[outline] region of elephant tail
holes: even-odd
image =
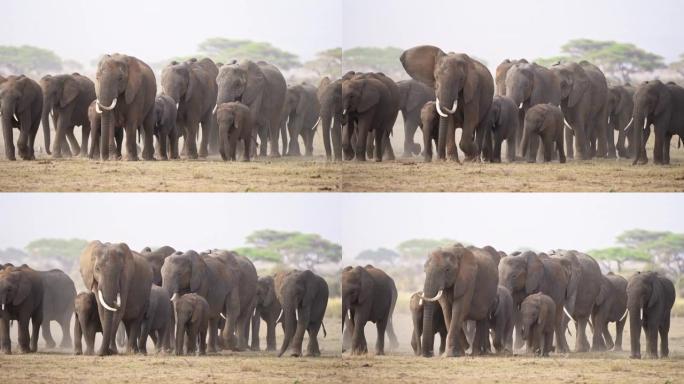
[[[321,322],[321,325],[323,330],[324,338],[328,337],[327,336],[327,332],[325,326],[323,322]]]

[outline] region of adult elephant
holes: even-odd
[[[260,139],[260,156],[267,156],[267,145],[270,145],[270,156],[280,156],[278,148],[278,139],[281,115],[285,100],[287,86],[284,77],[278,68],[271,64],[261,61],[255,62],[246,60],[239,63],[234,62],[222,66],[217,77],[218,87],[218,93],[217,104],[238,101],[248,106],[252,115],[252,120],[256,125],[256,131]]]
[[[71,348],[72,344],[70,329],[72,315],[74,314],[74,303],[76,296],[76,290],[73,280],[65,273],[57,268],[49,271],[40,272],[43,282],[44,291],[42,333],[44,340],[45,338],[47,348],[54,348],[56,344],[52,336],[50,329],[50,321],[56,321],[61,327],[62,338],[60,348]]]
[[[331,81],[327,76],[320,81],[318,88],[317,95],[320,106],[320,115],[324,147],[327,160],[341,161],[343,159],[342,154],[342,129],[341,127],[343,118],[342,93],[342,79]]]
[[[519,63],[529,63],[525,58],[517,60],[506,59],[499,64],[496,69],[495,74],[495,86],[496,84],[495,94],[501,96],[506,96],[506,80],[507,74],[510,68]]]
[[[158,248],[153,251],[150,247],[146,247],[141,250],[140,254],[150,265],[152,269],[153,275],[153,284],[160,286],[162,285],[162,277],[161,270],[165,259],[176,252],[174,248],[170,246],[163,246]]]
[[[617,153],[620,158],[630,158],[634,156],[634,148],[630,134],[634,126],[632,118],[634,105],[633,96],[636,89],[629,84],[614,86],[609,87],[608,100],[608,141],[615,141],[615,131],[618,135],[617,138],[616,147]]]
[[[432,329],[435,305],[437,301],[442,309],[448,329],[446,356],[454,356],[463,355],[465,351],[463,343],[463,327],[466,320],[477,320],[476,340],[480,340],[488,331],[487,320],[497,295],[498,276],[497,267],[492,258],[487,252],[474,252],[459,245],[450,247],[435,250],[429,255],[425,265],[425,281],[423,293],[421,297],[424,303],[423,318],[423,329],[422,350],[423,356],[428,357],[433,355],[433,343],[434,333]]]
[[[409,157],[420,154],[421,150],[420,144],[414,142],[414,136],[420,123],[420,117],[421,109],[427,102],[435,100],[435,94],[433,89],[418,81],[414,80],[406,80],[397,82],[397,86],[399,90],[400,96],[399,109],[403,117],[404,123],[404,148],[403,157]]]
[[[0,85],[0,110],[5,148],[5,158],[12,161],[16,160],[13,132],[13,128],[19,128],[20,134],[17,143],[19,155],[24,160],[35,160],[34,145],[42,111],[43,99],[41,87],[37,82],[25,76],[8,76]]]
[[[256,351],[260,351],[260,337],[259,332],[261,320],[265,321],[267,328],[267,334],[266,338],[267,346],[266,351],[276,351],[276,323],[281,312],[282,308],[276,296],[273,276],[265,276],[259,278],[257,283],[256,300],[256,307],[252,318],[251,341],[251,350]]]
[[[647,159],[645,148],[650,124],[654,125],[655,144],[653,152],[654,164],[670,164],[670,144],[673,135],[678,135],[681,141],[684,136],[684,88],[672,83],[663,84],[659,79],[642,83],[637,89],[634,95],[633,132],[635,147],[639,153],[635,158],[633,164],[646,163]]]
[[[514,304],[514,313],[516,337],[515,344],[516,348],[521,348],[523,344],[521,332],[522,320],[520,312],[520,307],[524,299],[529,295],[540,292],[550,296],[556,304],[556,311],[554,320],[555,328],[556,348],[557,352],[568,352],[569,350],[564,334],[563,319],[563,308],[565,304],[568,284],[568,277],[567,272],[560,260],[548,257],[544,254],[539,255],[529,250],[523,253],[510,255],[501,259],[498,269],[500,284],[510,291]]]
[[[375,323],[377,327],[376,355],[384,355],[384,343],[385,331],[388,332],[392,348],[396,348],[398,344],[392,325],[392,317],[397,298],[397,289],[393,279],[380,269],[369,265],[353,267],[349,266],[343,269],[341,277],[342,295],[342,302],[343,336],[345,331],[344,324],[349,319],[347,332],[351,335],[351,355],[367,354],[367,349],[364,328],[368,321]]]
[[[559,78],[561,86],[561,106],[566,122],[565,137],[568,157],[573,159],[575,146],[580,160],[590,159],[596,156],[602,158],[606,157],[615,158],[615,152],[614,143],[607,141],[608,91],[607,83],[603,72],[596,66],[586,61],[581,61],[580,63],[572,62],[553,65],[551,69]],[[578,142],[573,146],[573,137]]]
[[[43,280],[40,273],[25,265],[19,267],[7,266],[0,271],[0,352],[11,355],[10,320],[18,320],[18,343],[21,353],[36,353],[40,327],[43,321],[43,309],[44,291]],[[31,332],[29,332],[29,320],[31,324]]]
[[[606,275],[602,276],[601,289],[592,316],[593,332],[598,333],[602,336],[599,341],[600,343],[592,345],[592,350],[602,350],[614,348],[615,351],[622,351],[622,335],[627,316],[627,295],[626,288],[628,283],[626,279],[620,275],[616,275],[611,272]],[[609,322],[616,322],[616,336],[614,343],[607,326]]]
[[[152,283],[152,271],[147,261],[138,254],[131,251],[126,243],[113,244],[96,241],[91,241],[80,256],[80,271],[85,287],[96,294],[98,305],[98,311],[103,331],[102,344],[98,353],[101,356],[117,353],[115,338],[119,323],[123,321],[128,339],[127,352],[138,351],[137,342],[141,324],[147,310]]]
[[[321,356],[317,338],[319,330],[323,326],[324,334],[326,333],[323,321],[329,296],[329,289],[325,280],[309,270],[293,270],[275,273],[274,281],[276,296],[282,307],[282,322],[284,337],[278,356],[282,356],[290,347],[292,357],[302,356],[302,346],[304,333],[308,332],[309,338],[307,350],[307,356]]]
[[[96,98],[94,83],[88,78],[77,73],[53,76],[47,75],[40,80],[40,84],[43,94],[42,124],[46,151],[50,155],[50,128],[49,115],[52,115],[56,132],[53,157],[57,158],[62,157],[62,151],[67,155],[76,155],[80,153],[83,158],[88,156],[88,142],[91,128],[88,116],[88,109],[90,105]],[[75,126],[82,126],[81,147],[76,139],[73,132]],[[71,146],[71,151],[66,142],[67,137]]]
[[[590,347],[586,335],[586,325],[594,310],[594,306],[601,302],[601,293],[602,275],[598,263],[589,255],[573,250],[560,250],[552,252],[552,257],[560,261],[564,267],[568,276],[565,306],[566,313],[576,324],[576,334],[575,352],[587,352]],[[592,345],[596,345],[599,350],[602,343],[602,333],[596,330],[593,334]]]
[[[660,356],[665,358],[669,356],[668,333],[669,333],[671,309],[676,297],[673,282],[657,272],[639,272],[628,279],[627,292],[627,306],[629,311],[630,323],[631,358],[641,359],[640,343],[641,327],[645,330],[647,355],[651,358],[658,358],[658,336],[660,336]]]
[[[476,133],[481,136],[492,101],[494,92],[494,83],[490,72],[483,64],[463,53],[446,53],[434,46],[425,45],[412,48],[402,53],[400,60],[407,73],[413,78],[435,89],[436,101],[436,109],[440,116],[438,143],[438,159],[445,159],[447,154],[453,159],[458,160],[458,155],[455,143],[455,131],[457,121],[461,121],[462,131],[459,146],[465,154],[467,159],[475,160],[481,149],[476,139]]]
[[[318,99],[316,86],[305,83],[289,86],[287,89],[281,124],[282,137],[283,143],[283,153],[292,156],[301,156],[299,144],[299,137],[302,137],[305,147],[305,155],[310,157],[313,153],[313,139],[319,120],[321,106]],[[289,146],[288,143],[288,133],[289,135]]]
[[[216,104],[216,99],[218,90],[216,82],[218,71],[216,64],[208,57],[198,61],[194,58],[181,63],[174,61],[162,70],[162,88],[165,95],[169,96],[175,101],[177,108],[177,126],[184,135],[184,143],[183,154],[192,159],[198,159],[197,138],[201,123],[202,133],[199,152],[199,157],[205,158],[208,154],[208,145],[212,130],[215,129],[213,122],[213,110]]]
[[[138,160],[136,137],[136,132],[142,132],[144,141],[142,156],[144,160],[154,160],[153,134],[154,130],[154,107],[157,90],[156,79],[153,71],[146,63],[132,56],[120,54],[104,55],[98,65],[96,75],[96,111],[101,114],[101,132],[100,155],[102,160],[108,160],[114,145],[114,128],[120,125],[124,127],[126,139],[126,160],[134,161]]]
[[[90,138],[91,143],[88,157],[91,159],[96,159],[100,158],[101,151],[100,148],[101,141],[102,115],[98,110],[97,104],[97,100],[93,100],[88,109],[88,117],[90,122],[91,132]],[[114,129],[115,153],[115,159],[121,159],[122,155],[122,148],[124,133],[122,122],[115,122]]]

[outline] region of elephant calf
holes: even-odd
[[[276,351],[276,326],[278,318],[282,310],[282,308],[276,296],[275,291],[274,280],[272,276],[265,276],[258,279],[256,296],[257,300],[255,310],[252,319],[252,334],[251,349],[255,351],[260,351],[260,345],[259,333],[260,323],[262,319],[266,322],[267,328],[267,351]]]
[[[158,155],[162,160],[175,159],[179,159],[178,146],[178,142],[180,135],[180,129],[176,126],[177,115],[177,111],[174,100],[170,97],[165,95],[158,95],[155,101],[154,112],[154,128],[153,132],[158,142]]]
[[[157,353],[161,351],[163,345],[168,347],[167,338],[168,325],[172,318],[172,308],[167,291],[159,286],[153,284],[150,294],[148,307],[141,326],[141,331],[139,341],[139,349],[143,354],[147,353],[146,347],[148,334],[152,338]]]
[[[74,338],[75,354],[79,355],[83,354],[82,345],[82,338],[85,338],[86,346],[85,355],[94,355],[94,348],[96,333],[102,333],[102,327],[99,316],[95,294],[91,292],[80,292],[74,300],[75,315],[74,330]]]
[[[176,344],[175,353],[179,356],[183,354],[183,341],[187,335],[186,346],[186,355],[194,355],[199,342],[199,355],[205,355],[207,346],[206,339],[208,326],[209,312],[209,303],[201,296],[194,293],[189,293],[175,299],[176,333]]]
[[[521,145],[523,157],[527,156],[527,161],[533,164],[536,160],[535,157],[537,153],[538,145],[538,136],[542,139],[544,162],[548,162],[552,160],[555,145],[560,163],[566,163],[566,158],[563,144],[564,122],[563,113],[560,108],[551,104],[537,104],[529,109],[526,114],[524,120],[523,135]]]
[[[420,356],[422,353],[422,348],[421,341],[423,330],[423,311],[424,307],[422,297],[422,292],[415,292],[410,299],[410,308],[413,324],[413,329],[411,341],[411,345],[415,355]],[[434,313],[433,320],[433,331],[435,334],[439,333],[441,338],[440,343],[440,356],[444,353],[446,346],[446,339],[448,332],[441,308],[437,308]]]
[[[527,341],[527,351],[537,353],[543,356],[547,356],[553,347],[554,325],[554,318],[556,310],[556,306],[552,298],[544,294],[538,291],[538,293],[530,295],[524,299],[521,305],[522,327],[522,333],[523,339]]]
[[[482,156],[484,160],[494,163],[501,163],[501,147],[504,140],[506,141],[507,159],[510,163],[515,161],[516,138],[516,133],[519,128],[519,114],[518,109],[513,100],[505,96],[495,96],[491,105],[489,115],[490,123],[486,125],[485,130]]]
[[[513,312],[514,312],[512,295],[508,289],[503,286],[499,285],[497,289],[497,300],[494,312],[490,316],[489,326],[493,333],[493,345],[497,353],[513,353],[513,346],[512,339],[514,323]]]
[[[436,109],[436,105],[434,101],[430,101],[423,106],[420,113],[420,123],[419,125],[423,133],[424,147],[423,154],[425,162],[429,162],[432,160],[433,148],[433,141],[436,148],[437,144],[439,127],[439,116]]]
[[[219,151],[223,160],[236,160],[236,148],[238,141],[242,141],[244,146],[243,155],[243,161],[250,161],[250,146],[252,139],[254,128],[254,123],[251,116],[249,107],[239,102],[221,103],[217,108],[217,119],[219,130]]]
[[[100,159],[100,150],[102,138],[101,137],[101,114],[97,112],[96,100],[93,100],[88,109],[88,114],[91,130],[91,144],[90,151],[88,155],[89,159]],[[124,134],[123,126],[119,123],[116,123],[114,129],[115,151],[117,160],[122,158],[122,146]]]

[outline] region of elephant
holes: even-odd
[[[589,350],[589,345],[585,331],[586,325],[600,297],[602,275],[598,263],[589,255],[572,250],[557,250],[552,253],[552,257],[557,258],[565,268],[568,276],[565,307],[566,314],[576,323],[576,339],[575,348],[576,352],[585,352]],[[602,333],[597,331],[593,335],[592,345],[600,346],[602,342]]]
[[[43,280],[44,293],[43,304],[43,312],[42,335],[46,342],[46,348],[54,348],[55,344],[50,329],[50,321],[57,321],[61,327],[62,337],[60,348],[72,348],[72,343],[70,330],[71,318],[74,312],[74,300],[76,296],[76,290],[73,280],[65,273],[57,268],[49,271],[39,272]]]
[[[542,356],[546,357],[553,348],[554,324],[554,318],[556,311],[556,304],[552,298],[540,292],[537,292],[526,297],[522,302],[520,310],[522,319],[521,323],[522,338],[527,341],[527,353],[537,353]]]
[[[256,126],[256,132],[260,139],[260,156],[267,156],[267,145],[271,145],[269,155],[275,157],[281,156],[278,149],[278,136],[282,111],[284,106],[287,86],[284,77],[278,68],[271,64],[262,61],[254,62],[247,59],[239,63],[234,61],[221,67],[217,78],[218,88],[217,105],[228,102],[238,101],[248,106],[250,111],[252,120]]]
[[[519,112],[514,103],[508,96],[494,96],[489,114],[489,124],[485,125],[484,142],[482,149],[484,159],[493,163],[501,163],[501,150],[502,142],[506,139],[507,153],[507,160],[514,163],[516,152],[516,136],[519,129]]]
[[[197,138],[201,123],[202,133],[199,152],[199,157],[204,158],[208,155],[209,140],[213,129],[213,110],[216,104],[218,88],[216,81],[218,74],[218,69],[215,63],[208,57],[198,61],[194,58],[181,63],[173,61],[162,70],[162,85],[163,93],[173,99],[177,109],[177,118],[176,123],[180,132],[185,136],[183,154],[192,159],[198,159]]]
[[[50,155],[50,128],[49,115],[52,115],[55,126],[56,134],[53,152],[53,157],[57,158],[61,157],[63,152],[68,155],[76,155],[80,153],[82,157],[88,157],[88,141],[90,133],[90,121],[88,117],[88,108],[95,99],[95,85],[90,79],[77,73],[53,76],[47,75],[40,79],[40,84],[43,94],[43,108],[41,117],[46,151]],[[82,138],[80,148],[73,131],[75,126],[82,126]],[[64,138],[69,138],[70,150]]]
[[[343,159],[342,152],[342,130],[341,126],[343,118],[342,114],[343,110],[342,103],[342,79],[331,81],[329,77],[324,77],[318,85],[317,95],[320,106],[320,115],[324,146],[327,160],[341,161]]]
[[[418,81],[410,79],[397,82],[397,86],[400,93],[399,109],[403,117],[404,123],[404,148],[403,157],[409,157],[420,154],[421,151],[420,144],[414,143],[414,136],[421,120],[421,108],[428,102],[435,100],[435,94],[433,89]]]
[[[627,295],[626,288],[628,283],[626,279],[620,275],[616,275],[611,272],[602,277],[600,293],[591,316],[594,333],[599,333],[603,336],[597,340],[600,342],[592,344],[592,350],[600,351],[613,348],[616,351],[622,351],[622,335],[627,316]],[[614,344],[608,329],[608,322],[616,322],[616,337]]]
[[[177,125],[177,110],[174,101],[171,97],[164,95],[160,95],[155,99],[154,116],[154,135],[156,136],[158,144],[158,155],[161,160],[175,159],[179,159],[178,148],[178,140],[181,135],[180,130]]]
[[[488,331],[488,317],[496,299],[498,282],[497,267],[494,261],[488,252],[477,249],[472,250],[461,246],[457,244],[451,247],[436,249],[429,255],[425,265],[425,282],[422,297],[424,304],[422,351],[424,357],[432,357],[432,351],[434,332],[432,328],[436,301],[441,306],[448,329],[446,356],[454,356],[463,355],[467,347],[464,347],[463,325],[466,320],[477,320],[477,330],[473,350],[476,354]]]
[[[44,280],[40,273],[25,265],[19,267],[8,266],[0,271],[0,351],[6,354],[11,354],[10,325],[10,320],[18,320],[18,342],[21,353],[33,353],[37,351],[37,345],[40,327],[43,322]],[[29,320],[31,324],[31,332],[29,332]]]
[[[498,267],[500,284],[510,291],[513,299],[514,317],[516,332],[515,348],[521,348],[522,344],[520,306],[526,296],[539,292],[543,293],[553,299],[556,307],[554,318],[556,345],[556,351],[566,353],[569,349],[564,335],[563,318],[563,308],[565,304],[569,278],[566,269],[560,260],[542,254],[538,255],[530,250],[519,254],[513,254],[501,259]]]
[[[561,86],[561,106],[567,127],[565,135],[568,158],[574,158],[573,137],[577,140],[576,147],[580,161],[595,157],[604,158],[616,158],[614,143],[607,140],[608,96],[608,88],[604,74],[598,67],[586,61],[582,61],[579,63],[571,62],[553,65],[550,70],[558,76]]]
[[[16,160],[13,132],[13,128],[18,128],[20,132],[17,144],[18,153],[23,160],[35,160],[34,145],[36,135],[39,127],[43,104],[42,89],[38,83],[24,75],[7,77],[0,85],[0,113],[2,122],[3,138],[5,145],[5,159],[12,161]]]
[[[98,311],[103,331],[102,343],[98,355],[103,356],[117,353],[115,338],[119,323],[123,321],[128,339],[127,353],[138,351],[137,342],[141,325],[148,307],[153,277],[152,270],[146,260],[138,254],[131,251],[126,243],[103,243],[96,240],[90,242],[80,256],[80,272],[85,287],[96,294],[98,303]]]
[[[517,60],[506,59],[496,67],[495,76],[496,95],[502,96],[506,96],[506,80],[507,74],[510,68],[519,63],[523,64],[527,64],[529,63],[525,58]]]
[[[302,356],[302,347],[304,332],[308,332],[309,337],[307,351],[307,356],[321,356],[317,338],[319,330],[323,327],[324,337],[327,333],[323,324],[323,320],[329,297],[329,289],[325,280],[309,270],[278,271],[274,277],[274,283],[276,296],[282,307],[282,313],[281,317],[284,337],[278,356],[280,357],[290,348],[291,356],[297,357]]]
[[[144,160],[154,160],[154,108],[157,90],[156,79],[153,71],[146,63],[132,56],[120,54],[106,54],[99,62],[96,74],[96,111],[101,114],[100,156],[102,160],[108,160],[114,144],[114,129],[119,126],[124,127],[126,139],[126,159],[130,161],[138,160],[136,140],[136,132],[142,132],[144,143],[142,155]],[[102,324],[106,329],[108,324]]]
[[[425,162],[430,162],[433,154],[433,142],[435,147],[437,147],[438,141],[438,134],[440,117],[436,110],[436,103],[433,101],[429,101],[421,108],[420,123],[419,125],[422,131],[424,144],[423,154]]]
[[[173,316],[173,308],[169,299],[168,292],[160,286],[153,284],[149,296],[149,304],[143,320],[141,326],[140,336],[138,342],[138,348],[143,354],[147,354],[147,338],[149,334],[155,345],[156,352],[159,353],[164,346],[168,351],[170,347],[168,336],[169,326],[172,322]]]
[[[525,115],[521,147],[523,157],[527,157],[527,163],[534,163],[536,159],[538,141],[530,138],[533,136],[537,136],[541,138],[543,149],[543,158],[544,162],[550,162],[557,150],[559,162],[564,164],[566,160],[565,152],[563,148],[563,111],[557,106],[549,103],[547,104],[538,104],[530,108]]]
[[[153,284],[160,286],[162,286],[162,279],[161,270],[165,259],[176,252],[174,248],[170,246],[163,246],[158,248],[153,251],[150,247],[146,247],[141,250],[140,254],[150,265],[152,269],[153,275]]]
[[[314,86],[307,83],[303,83],[290,86],[287,88],[281,124],[281,128],[283,139],[283,153],[292,156],[301,156],[301,153],[298,140],[301,135],[305,145],[305,155],[310,157],[313,153],[313,141],[317,126],[320,120],[320,114],[321,106],[317,95],[318,89]],[[289,146],[288,143],[288,132],[289,134]]]
[[[223,160],[228,160],[235,161],[238,141],[243,144],[243,161],[249,161],[251,151],[252,139],[255,133],[255,125],[250,110],[246,105],[239,102],[221,103],[217,108],[216,114],[219,133],[219,151]]]
[[[371,150],[370,140],[368,134],[372,132],[375,144],[374,149],[374,155],[375,161],[380,162],[384,158],[388,160],[395,160],[390,140],[390,136],[399,111],[399,91],[393,80],[380,73],[356,73],[343,79],[342,86],[343,119],[347,120],[343,126],[342,139],[343,149],[348,159],[354,158],[358,161],[365,161],[367,148],[370,156]],[[356,138],[354,144],[354,134]]]
[[[74,323],[75,355],[83,355],[82,343],[82,339],[85,339],[86,345],[85,355],[94,355],[94,350],[96,333],[102,333],[102,327],[98,312],[98,306],[96,296],[93,292],[79,292],[74,301],[74,311],[75,319]]]
[[[99,159],[101,151],[100,149],[102,120],[101,113],[97,112],[97,101],[94,99],[88,109],[88,116],[91,129],[90,138],[91,144],[88,156],[91,159]],[[124,135],[124,129],[122,123],[115,123],[114,131],[115,149],[116,159],[122,159],[122,147]]]
[[[341,277],[342,297],[343,335],[345,321],[348,325],[347,333],[351,336],[351,355],[358,355],[367,354],[367,349],[364,328],[368,321],[375,323],[377,328],[376,355],[385,355],[384,344],[385,331],[387,331],[392,349],[398,346],[397,339],[392,326],[392,317],[397,298],[397,289],[393,279],[380,269],[369,265],[353,267],[349,266],[343,269]]]
[[[183,344],[185,337],[187,337],[185,351],[185,355],[194,355],[199,343],[199,355],[206,355],[207,345],[206,337],[209,324],[209,316],[210,311],[209,304],[203,296],[193,293],[187,293],[176,298],[174,303],[176,322],[176,341],[175,352],[178,357],[184,354]]]
[[[411,345],[415,355],[418,356],[422,355],[422,347],[421,340],[423,332],[423,323],[424,303],[421,297],[423,292],[415,292],[410,298],[409,304],[413,326]],[[448,331],[441,308],[437,307],[433,316],[433,324],[431,329],[435,334],[439,333],[441,338],[439,352],[441,356],[444,352],[446,347],[446,340]]]
[[[621,158],[630,158],[634,156],[634,150],[632,140],[630,134],[633,124],[632,116],[634,105],[633,97],[636,89],[629,84],[609,87],[608,100],[608,141],[615,141],[614,135],[616,131],[618,135],[616,145],[617,154]]]
[[[436,101],[436,109],[440,116],[438,143],[438,159],[446,159],[447,153],[451,159],[458,161],[458,154],[455,141],[455,130],[460,124],[462,131],[459,146],[469,160],[475,160],[479,155],[480,149],[476,135],[481,137],[494,94],[494,82],[491,74],[485,65],[463,53],[445,53],[437,47],[428,45],[422,45],[407,50],[402,53],[400,60],[407,73],[413,78],[435,89]]]
[[[634,142],[639,154],[634,160],[632,164],[645,164],[647,160],[645,146],[650,129],[646,129],[651,125],[654,125],[655,144],[653,154],[654,164],[670,164],[670,143],[673,135],[678,135],[681,141],[684,136],[684,88],[673,83],[664,84],[659,80],[654,80],[641,83],[634,94],[634,108],[632,117],[634,126],[633,131]]]
[[[490,314],[489,326],[492,333],[493,345],[497,353],[513,353],[513,340],[514,316],[513,299],[511,293],[506,287],[499,285],[497,288],[497,297],[494,312]]]
[[[257,299],[256,304],[255,311],[252,317],[252,327],[251,350],[256,351],[260,351],[259,329],[262,318],[267,325],[267,351],[276,351],[276,323],[282,310],[282,308],[276,296],[274,283],[274,279],[271,275],[258,278],[256,295]]]
[[[660,335],[660,356],[666,359],[669,355],[668,336],[670,325],[671,310],[676,297],[674,285],[669,279],[657,272],[638,272],[629,278],[627,288],[627,307],[629,311],[630,324],[631,358],[641,359],[640,342],[641,330],[642,326],[646,336],[646,348],[648,357],[655,359],[658,358],[658,335]]]

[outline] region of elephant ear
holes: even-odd
[[[660,115],[670,109],[671,101],[671,96],[668,90],[668,87],[658,83],[657,90],[657,101],[654,110],[654,115]]]
[[[239,65],[247,72],[247,80],[242,99],[242,103],[249,105],[261,95],[264,90],[266,83],[266,79],[264,74],[260,67],[255,63],[251,61],[245,61]]]
[[[413,89],[416,84],[412,84],[407,91],[406,110],[414,110],[418,108],[423,106],[419,104],[424,100],[421,96],[421,92]]]
[[[194,93],[198,83],[197,76],[195,72],[195,68],[194,68],[190,65],[189,64],[187,73],[188,77],[188,83],[185,94],[185,99],[186,101],[193,98]]]
[[[406,71],[412,78],[425,84],[431,87],[434,87],[435,80],[434,75],[434,70],[437,63],[438,59],[446,55],[442,50],[437,47],[429,45],[422,45],[404,51],[400,57],[402,65]]]
[[[372,279],[370,274],[362,267],[359,266],[355,268],[355,272],[359,274],[359,287],[358,300],[359,304],[363,304],[369,301],[374,288],[374,283]]]
[[[543,276],[544,272],[543,264],[539,257],[533,252],[526,252],[526,264],[527,262],[526,275],[525,287],[527,295],[537,292],[540,288],[541,280]]]
[[[306,93],[303,87],[298,87],[297,92],[299,92],[299,100],[297,105],[295,109],[296,113],[302,115],[306,112],[307,109],[312,108],[312,105],[313,101],[308,98]]]
[[[469,103],[474,99],[478,92],[479,76],[475,63],[472,59],[468,58],[466,62],[466,76],[464,88],[463,92],[466,103]]]
[[[598,296],[596,297],[595,304],[598,306],[602,305],[608,297],[610,293],[609,291],[610,289],[610,283],[606,277],[602,275],[602,282],[600,286],[600,290]]]
[[[652,287],[651,294],[648,301],[648,308],[654,307],[663,296],[664,293],[662,284],[660,280],[655,274],[653,274],[652,283]]]
[[[577,293],[581,278],[581,267],[578,258],[574,252],[569,252],[559,259],[568,273],[569,277],[566,293],[566,308],[572,313],[574,309],[577,296]]]
[[[79,95],[79,90],[78,83],[72,78],[67,78],[64,82],[60,99],[60,106],[64,107],[74,101],[74,99]]]
[[[585,93],[588,89],[590,84],[589,80],[584,71],[581,67],[577,66],[572,72],[573,76],[573,84],[570,92],[568,98],[568,106],[573,107],[581,100]]]
[[[191,259],[191,271],[190,288],[191,292],[197,292],[200,290],[201,284],[206,274],[206,270],[207,268],[205,263],[201,256],[195,252],[192,252]]]
[[[191,320],[192,323],[196,323],[199,322],[200,318],[201,312],[200,308],[196,308],[193,304],[193,306],[191,306],[192,311]]]
[[[365,82],[362,88],[360,97],[361,99],[358,106],[358,112],[362,113],[368,110],[375,105],[380,101],[380,92],[373,84],[369,84],[369,80],[365,79],[363,80],[359,80]]]
[[[541,325],[546,324],[549,319],[547,319],[547,311],[545,311],[543,307],[545,301],[539,300],[539,304],[538,315],[537,324]]]
[[[466,248],[458,247],[454,247],[451,252],[452,257],[449,258],[451,263],[457,274],[454,286],[454,298],[463,296],[466,292],[469,286],[472,286],[474,280],[478,270],[478,266],[475,257],[471,251]]]
[[[19,275],[19,281],[15,295],[14,294],[13,305],[18,306],[27,298],[31,291],[31,283],[25,273],[21,271],[13,272]]]
[[[142,70],[139,63],[136,59],[132,58],[128,58],[127,62],[128,70],[128,75],[127,82],[125,90],[125,98],[126,104],[131,104],[140,90],[142,83]]]
[[[316,293],[311,284],[314,280],[315,276],[311,270],[306,270],[301,272],[297,279],[297,289],[296,296],[301,298],[301,303],[308,303],[312,300]]]
[[[92,291],[94,286],[95,282],[93,274],[93,270],[95,263],[95,249],[103,244],[97,240],[90,243],[82,253],[80,257],[80,271],[83,282],[85,287],[88,291]]]

